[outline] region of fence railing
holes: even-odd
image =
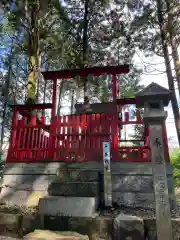
[[[53,151],[54,152],[53,159],[60,161],[97,161],[102,159],[102,143],[105,141],[111,141],[112,131],[112,127],[111,127],[113,119],[112,115],[96,114],[83,114],[79,115],[72,115],[60,117],[55,117],[52,125],[55,126],[52,131]]]
[[[49,130],[52,126],[49,124],[45,124],[43,117],[39,118],[28,113],[29,108],[19,107],[13,109],[13,113],[11,130],[9,147],[8,151],[7,160],[9,162],[34,162],[39,161],[48,160],[49,156]],[[39,109],[39,106],[31,108],[31,110]],[[50,105],[45,107],[50,108]]]
[[[144,132],[140,139],[128,139],[127,136],[123,136],[123,130],[127,134],[126,129],[128,126],[131,130],[133,126],[140,126],[144,129],[143,121],[139,110],[134,109],[131,111],[125,107],[125,102],[124,101],[120,108],[112,114],[97,114],[85,114],[62,116],[57,116],[53,117],[50,124],[46,124],[42,118],[40,119],[35,116],[27,116],[27,109],[15,108],[13,114],[11,133],[7,161],[10,162],[30,162],[53,161],[75,162],[96,161],[102,161],[103,155],[103,150],[102,148],[103,142],[110,142],[111,148],[111,153],[112,161],[139,162],[143,162],[150,161],[149,134],[147,127]],[[165,123],[163,127],[164,144],[167,146],[167,139]],[[165,148],[165,153],[168,157],[168,148]]]

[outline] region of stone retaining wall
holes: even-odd
[[[34,206],[38,205],[39,198],[41,198],[48,195],[49,187],[51,185],[59,179],[59,186],[53,185],[54,187],[53,191],[61,191],[62,184],[65,192],[65,182],[69,182],[69,191],[71,196],[75,190],[73,188],[76,184],[76,189],[81,188],[83,189],[83,196],[85,192],[89,193],[89,186],[94,186],[94,191],[100,190],[100,202],[103,203],[103,166],[99,163],[90,163],[72,164],[54,163],[50,163],[26,164],[6,164],[6,168],[4,172],[4,180],[2,184],[2,190],[0,195],[0,199],[14,204],[30,206]],[[150,208],[154,207],[154,195],[151,163],[112,163],[113,198],[113,202],[118,205],[122,205],[126,206]],[[170,196],[170,201],[173,209],[175,206],[175,196],[172,175],[172,169],[169,163],[167,166],[168,183]],[[73,179],[73,174],[76,175],[76,179]],[[86,184],[82,185],[84,181]]]

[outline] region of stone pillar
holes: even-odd
[[[165,121],[167,117],[167,113],[163,107],[168,105],[170,98],[170,91],[152,82],[145,90],[141,92],[137,95],[137,107],[144,107],[144,123],[149,127],[150,133],[150,146],[152,166],[153,177],[155,198],[156,210],[156,216],[157,234],[158,240],[168,240],[172,239],[172,232],[171,217],[168,187],[167,179],[165,158],[163,142],[162,130],[162,126]]]

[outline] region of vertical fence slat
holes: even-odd
[[[72,147],[75,151],[74,159],[76,162],[76,157],[77,159],[78,161],[78,147],[76,146],[77,142],[77,138],[78,140],[77,136],[79,131],[78,130],[79,126],[78,119],[77,117],[79,116],[72,115],[71,122],[72,120],[71,125],[71,130],[72,138],[71,136],[72,142]]]
[[[81,114],[80,118],[81,132],[81,137],[79,145],[79,149],[80,159],[82,156],[82,149],[81,151],[82,147],[84,149],[85,144],[84,146],[85,138],[85,123],[84,114]]]
[[[12,122],[10,136],[9,146],[7,160],[11,160],[11,158],[14,162],[15,156],[15,152],[13,148],[14,148],[14,143],[16,136],[16,123],[18,119],[18,113],[15,108],[13,111],[12,120]]]
[[[125,112],[125,122],[129,122],[129,112]]]
[[[63,141],[62,137],[63,137],[62,133],[63,135],[63,117],[59,116],[57,116],[56,118],[57,122],[56,120],[54,128],[56,128],[55,135],[55,158],[56,160],[61,157],[60,152],[60,150],[63,146],[64,141]]]
[[[51,134],[52,142],[52,148],[51,148],[53,152],[52,153],[52,160],[56,161],[57,159],[57,149],[61,147],[61,140],[59,139],[57,139],[57,135],[59,131],[59,125],[58,120],[59,120],[58,116],[54,117],[55,119],[55,123],[53,123],[53,126]]]
[[[38,128],[34,129],[34,148],[37,149],[38,148],[37,143],[38,145],[38,129],[36,129]]]
[[[68,159],[72,153],[71,154],[72,148],[72,135],[69,133],[71,133],[72,121],[72,117],[70,114],[67,118],[67,126],[66,124],[67,128],[67,131],[66,129],[67,135],[66,143],[66,147],[68,150]]]
[[[27,140],[26,138],[27,142],[26,148],[30,149],[31,145],[31,128],[28,128],[27,131]]]
[[[49,158],[48,157],[48,137],[46,135],[46,146],[45,147],[46,151],[45,149],[46,152],[45,159]]]
[[[80,117],[78,116],[74,116],[73,119],[73,126],[75,129],[74,133],[76,134],[75,139],[75,148],[77,149],[77,153],[79,149],[80,133]],[[78,157],[79,159],[79,156]]]
[[[59,150],[62,146],[63,141],[61,140],[63,139],[58,137],[61,136],[62,136],[62,132],[60,131],[63,131],[62,125],[62,121],[63,121],[62,117],[58,116],[55,117],[55,122],[53,124],[52,132],[52,136],[54,136],[54,142],[53,142],[55,146],[54,145],[55,149],[53,158],[56,160],[60,157],[59,154]]]
[[[42,152],[43,144],[43,139],[44,141],[43,136],[43,132],[42,131],[44,130],[41,130],[40,135],[40,150],[39,148],[40,154],[40,158],[43,158],[43,150]]]
[[[48,158],[53,159],[51,160],[56,160],[57,156],[57,135],[56,137],[58,130],[59,132],[59,121],[58,123],[59,117],[57,116],[53,116],[52,119],[50,129],[48,149],[49,149]]]
[[[66,140],[65,136],[66,128],[66,116],[63,116],[62,119],[62,134],[63,138],[62,145],[65,149],[66,147],[65,140]]]
[[[89,113],[87,116],[87,151],[90,152],[91,150],[91,116]]]
[[[95,132],[95,114],[92,114],[92,117],[91,120],[92,118],[91,122],[92,136],[91,147],[92,145],[92,151],[94,151],[94,146],[96,145],[95,140],[94,134]]]
[[[14,147],[17,148],[19,148],[21,145],[21,131],[22,133],[21,129],[18,128],[16,131],[16,142]],[[19,120],[18,122],[18,126],[20,124]]]
[[[137,109],[136,112],[136,118],[138,123],[142,123],[142,120],[141,115],[139,109]]]
[[[96,137],[97,139],[97,145],[96,152],[98,157],[99,155],[99,154],[101,150],[101,139],[102,137],[101,132],[102,134],[101,127],[102,129],[101,122],[101,115],[100,114],[96,114],[97,123],[96,121],[97,133]],[[98,134],[99,133],[101,134]]]
[[[31,148],[34,148],[34,144],[35,136],[34,138],[35,132],[34,128],[30,129],[32,130],[31,143]]]

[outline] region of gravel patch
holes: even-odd
[[[156,216],[155,209],[150,209],[126,207],[120,207],[122,208],[118,209],[113,208],[108,210],[104,210],[100,212],[100,215],[103,216],[108,216],[115,217],[119,214],[126,214],[136,216],[142,218],[150,218],[148,219],[155,218]],[[175,189],[176,195],[177,206],[176,209],[173,209],[171,214],[172,218],[180,218],[180,187],[178,190],[177,188]]]
[[[156,217],[155,209],[146,209],[138,208],[126,207],[122,207],[119,209],[113,209],[113,208],[106,210],[104,210],[100,212],[100,216],[104,216],[115,217],[119,214],[124,214],[136,216],[142,218],[151,219]],[[177,204],[177,208],[173,210],[171,214],[172,218],[180,218],[180,204]]]
[[[0,202],[0,213],[4,213],[17,214],[25,215],[29,214],[32,215],[37,213],[37,207],[35,208],[30,208],[22,206],[20,207],[21,206],[12,205],[8,205],[8,204],[4,202]]]

